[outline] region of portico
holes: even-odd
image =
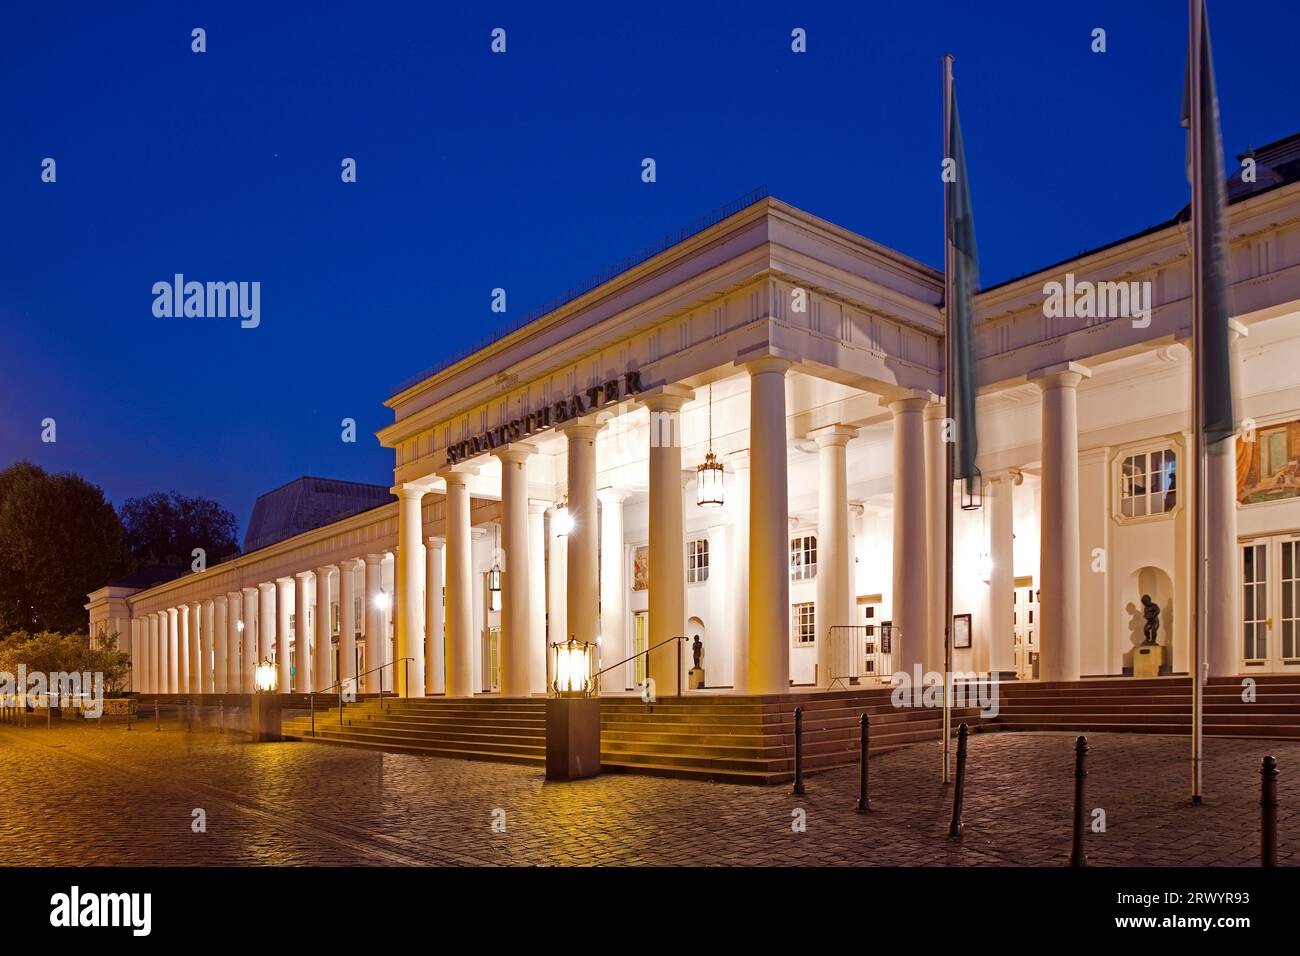
[[[142,592],[91,595],[91,619],[129,633],[137,689],[149,693],[248,692],[256,661],[275,660],[283,688],[316,691],[360,681],[359,691],[412,696],[537,695],[548,687],[549,645],[571,636],[597,644],[602,694],[688,692],[689,643],[700,637],[704,693],[777,694],[877,682],[898,670],[942,670],[943,516],[942,281],[935,269],[768,197],[723,218],[477,351],[419,375],[386,401],[394,420],[378,437],[393,452],[392,501]],[[954,670],[995,672],[1011,679],[1075,680],[1132,673],[1132,604],[1149,591],[1164,609],[1167,674],[1188,671],[1188,447],[1185,255],[1175,224],[982,293],[978,301],[981,508],[955,512]],[[1300,186],[1288,185],[1232,206],[1234,227],[1275,251],[1263,272],[1238,278],[1245,414],[1270,423],[1300,416],[1300,389],[1261,387],[1265,364],[1300,355],[1300,282],[1290,270],[1300,234]],[[1055,318],[1044,311],[1044,284],[1068,273],[1097,278],[1121,274],[1156,280],[1148,321]],[[1228,456],[1210,473],[1216,561],[1240,569],[1241,536],[1300,528],[1300,499],[1243,511]],[[1236,577],[1212,626],[1210,660],[1215,674],[1245,672]],[[722,502],[700,500],[698,469],[710,455],[723,466]]]

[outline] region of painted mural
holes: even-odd
[[[1236,455],[1237,477],[1237,499],[1240,504],[1246,505],[1300,496],[1300,420],[1257,428],[1252,442],[1237,438]]]

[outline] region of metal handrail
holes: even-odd
[[[644,655],[647,655],[647,675],[648,673],[648,656],[650,652],[671,642],[684,642],[690,639],[685,636],[674,636],[634,654],[608,667],[603,668],[592,675],[594,693],[599,694],[599,679],[601,675],[624,665]],[[681,681],[682,645],[679,643],[677,649],[677,673],[678,695],[680,698],[682,692]]]
[[[412,662],[416,658],[407,656],[380,665],[354,677],[338,681],[334,684],[320,690],[308,692],[311,727],[311,735],[315,736],[314,698],[316,694],[324,694],[338,687],[339,715],[339,725],[343,726],[343,712],[345,705],[343,697],[343,690],[344,684],[350,681],[355,683],[370,674],[401,662]],[[404,672],[404,696],[409,696],[409,667]],[[382,695],[382,677],[381,679],[381,697]]]

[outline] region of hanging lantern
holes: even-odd
[[[982,506],[982,476],[977,473],[973,476],[969,477],[962,482],[961,499],[961,510],[966,511],[980,510]]]
[[[567,495],[564,495],[557,504],[557,508],[552,519],[552,525],[555,535],[559,537],[567,537],[572,531],[575,524],[568,507]]]
[[[495,537],[500,526],[494,525],[494,559],[493,564],[487,575],[487,582],[490,595],[490,605],[492,611],[499,611],[501,607],[501,570],[499,564],[499,542]]]
[[[578,641],[573,635],[566,641],[551,644],[554,657],[552,689],[557,697],[577,697],[588,696],[591,691],[591,656],[595,645],[588,642]]]
[[[697,505],[703,507],[721,507],[724,503],[724,467],[717,459],[712,449],[712,384],[709,388],[708,421],[708,449],[704,461],[697,469]]]

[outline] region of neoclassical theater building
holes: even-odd
[[[276,661],[281,689],[320,690],[364,674],[363,689],[409,695],[545,694],[551,643],[571,637],[596,643],[602,694],[633,691],[649,676],[659,693],[776,693],[878,681],[898,670],[943,669],[943,276],[931,267],[765,194],[735,206],[475,351],[435,367],[386,399],[394,419],[377,437],[394,454],[391,494],[348,516],[308,526],[209,568],[143,589],[109,585],[89,595],[91,634],[119,633],[132,658],[133,688],[148,693],[249,692],[257,661]],[[1191,507],[1188,223],[1181,213],[1151,229],[983,291],[977,301],[981,500],[955,512],[955,668],[1039,681],[1130,675],[1143,633],[1143,594],[1160,606],[1160,674],[1190,672]],[[1256,150],[1257,181],[1230,184],[1230,255],[1240,438],[1210,459],[1207,487],[1211,558],[1233,572],[1210,581],[1210,672],[1224,676],[1300,669],[1300,135]],[[1113,286],[1088,297],[1089,284],[1122,282],[1149,308],[1119,310]],[[1071,291],[1065,310],[1050,304],[1052,282]],[[702,674],[688,674],[698,636]]]

